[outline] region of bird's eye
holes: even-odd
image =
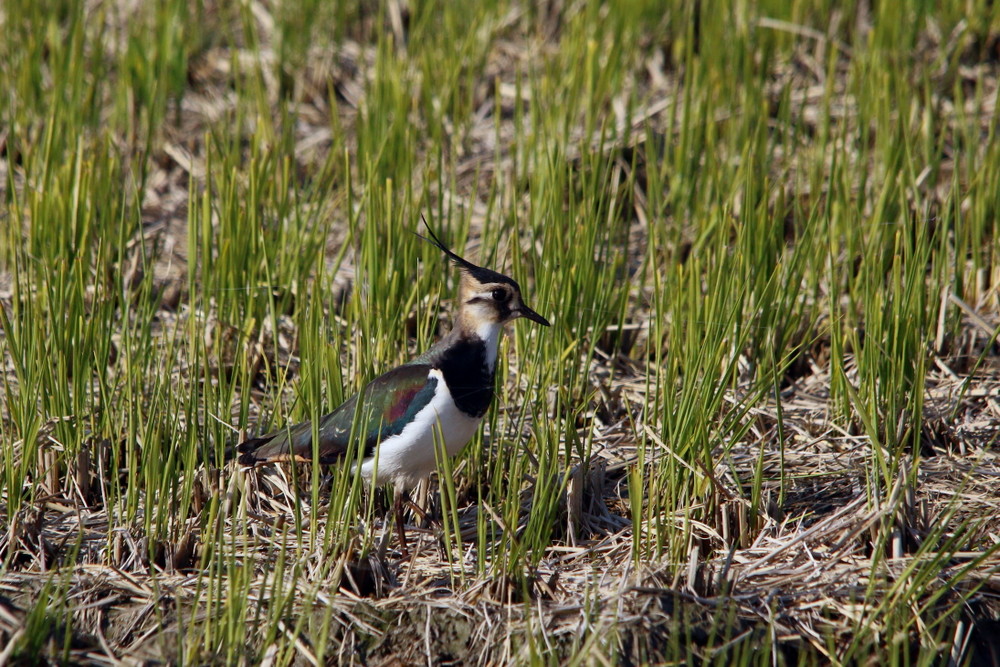
[[[508,298],[508,294],[505,290],[499,289],[494,289],[491,294],[494,301],[499,302],[505,302]]]

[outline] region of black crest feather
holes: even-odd
[[[415,235],[440,249],[445,255],[479,282],[484,284],[493,283],[507,283],[517,287],[517,283],[509,277],[489,269],[475,265],[452,251],[441,241],[431,228],[423,215],[420,216],[431,239],[414,232]]]

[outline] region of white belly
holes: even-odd
[[[443,442],[445,450],[449,456],[454,456],[470,441],[482,418],[470,417],[456,408],[440,370],[434,369],[428,374],[437,379],[436,393],[433,399],[401,433],[383,440],[376,448],[375,455],[362,462],[360,470],[363,477],[377,485],[391,483],[398,488],[409,489],[431,474],[436,468],[435,442]]]

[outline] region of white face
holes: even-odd
[[[520,299],[513,286],[503,283],[489,283],[491,284],[478,285],[475,291],[465,300],[466,309],[477,323],[490,323],[503,324],[519,316]]]
[[[470,276],[464,275],[462,283],[462,311],[468,328],[476,329],[481,324],[491,323],[501,325],[519,317],[524,317],[545,326],[549,325],[548,321],[523,303],[518,286],[512,282],[488,282],[480,283]]]

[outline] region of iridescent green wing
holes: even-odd
[[[319,463],[334,463],[348,452],[352,434],[359,438],[364,437],[364,455],[369,456],[380,441],[399,433],[412,421],[416,414],[432,400],[438,383],[437,379],[428,375],[432,367],[423,363],[398,367],[373,380],[360,392],[319,420]],[[312,422],[304,422],[245,442],[238,446],[240,464],[249,465],[294,459],[300,461],[312,460]]]

